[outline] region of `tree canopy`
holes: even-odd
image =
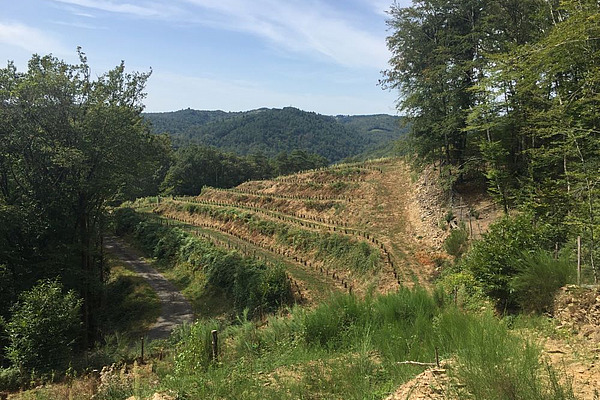
[[[297,149],[325,157],[332,163],[350,156],[354,156],[397,139],[403,135],[399,117],[387,115],[349,116],[327,116],[290,107],[280,109],[261,109],[243,112],[203,111],[189,109],[165,113],[144,113],[145,118],[151,122],[154,133],[168,133],[177,147],[186,147],[189,143],[215,147],[222,151],[243,155],[260,153],[272,158],[282,151],[289,153]]]
[[[155,192],[166,169],[164,163],[169,146],[164,137],[151,135],[142,117],[144,88],[150,73],[126,73],[124,62],[94,80],[85,55],[79,50],[79,64],[71,65],[52,56],[32,56],[26,72],[19,72],[12,62],[0,71],[0,217],[3,222],[0,228],[0,273],[7,292],[14,295],[28,289],[40,279],[60,276],[66,287],[78,291],[84,300],[85,327],[93,331],[94,311],[99,301],[99,285],[105,277],[100,251],[101,233],[106,206],[111,202]],[[2,308],[0,315],[6,315],[8,309]],[[11,301],[0,302],[5,307]]]
[[[388,46],[392,53],[390,69],[384,73],[383,85],[400,90],[399,107],[407,113],[412,125],[410,135],[412,144],[420,156],[429,161],[437,162],[451,184],[467,175],[480,175],[486,179],[491,193],[502,205],[506,213],[517,206],[532,211],[536,217],[554,226],[554,242],[563,243],[572,235],[583,235],[589,264],[596,275],[595,259],[599,226],[598,211],[600,204],[600,118],[597,111],[600,99],[600,5],[594,0],[543,1],[539,0],[415,0],[410,8],[393,7],[390,13]]]

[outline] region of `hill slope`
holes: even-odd
[[[400,137],[404,132],[400,127],[399,117],[384,115],[362,116],[344,116],[332,117],[288,107],[281,109],[261,109],[244,112],[202,111],[188,109],[166,113],[146,113],[145,117],[150,122],[155,133],[168,132],[172,137],[175,145],[183,146],[189,143],[200,143],[243,155],[252,153],[261,152],[268,156],[275,156],[278,152],[300,149],[321,155],[333,162],[362,153],[370,149],[383,146]]]

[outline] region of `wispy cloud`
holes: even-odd
[[[293,51],[314,52],[331,59],[340,64],[350,66],[364,66],[380,68],[385,65],[388,57],[384,39],[378,35],[361,29],[352,25],[351,19],[321,1],[301,1],[255,0],[251,2],[240,0],[222,0],[218,2],[210,0],[185,0],[205,12],[211,12],[223,29],[242,31],[254,34]]]
[[[108,28],[104,26],[100,26],[87,23],[83,22],[78,22],[56,21],[52,21],[54,24],[59,25],[77,28],[79,29],[98,30],[107,30]]]
[[[31,53],[46,53],[51,52],[57,54],[65,54],[69,52],[60,41],[47,32],[19,23],[8,23],[0,22],[0,43],[21,48],[26,50]]]
[[[173,7],[161,5],[163,4],[152,2],[146,2],[145,4],[141,5],[105,0],[54,0],[54,1],[86,8],[99,10],[109,12],[126,14],[139,17],[162,17],[170,15]]]
[[[359,67],[384,68],[389,57],[382,34],[363,30],[354,23],[361,17],[356,15],[345,15],[322,0],[218,0],[172,0],[166,5],[152,0],[138,1],[134,4],[119,2],[112,0],[53,0],[57,2],[71,5],[90,10],[98,10],[144,18],[167,20],[178,23],[208,25],[214,28],[240,32],[253,35],[284,50],[311,55],[331,60],[344,66]],[[375,7],[371,11],[376,14]]]

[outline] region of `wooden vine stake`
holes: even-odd
[[[580,286],[581,284],[581,236],[578,236],[577,239],[577,285]]]
[[[144,361],[144,338],[142,335],[141,340],[141,362],[143,365]]]
[[[211,358],[213,362],[218,362],[218,334],[217,330],[213,330],[211,331],[212,339],[212,349]]]

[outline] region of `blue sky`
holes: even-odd
[[[5,65],[11,59],[21,71],[33,53],[54,55],[69,62],[76,62],[76,46],[82,46],[94,74],[99,75],[124,60],[129,71],[154,71],[147,85],[146,111],[171,111],[187,108],[210,110],[239,111],[265,107],[294,107],[327,115],[388,113],[395,114],[396,93],[382,90],[377,84],[381,70],[386,69],[389,56],[385,43],[387,32],[385,11],[389,9],[394,0],[128,0],[3,0],[0,18],[0,62]],[[411,0],[399,0],[398,5],[408,5]]]

